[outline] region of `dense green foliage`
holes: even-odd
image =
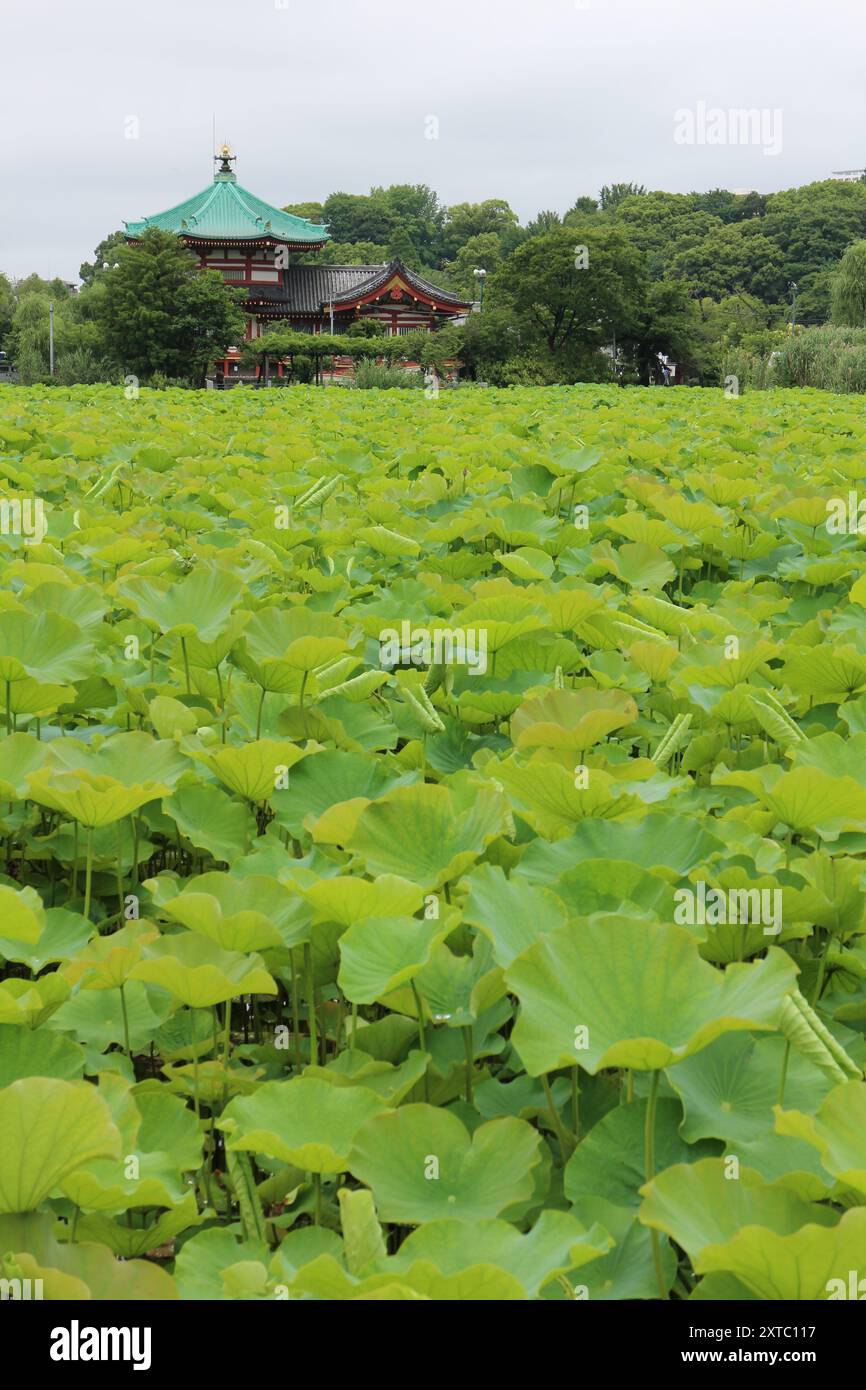
[[[866,1242],[866,549],[853,490],[862,475],[863,418],[849,399],[818,393],[629,392],[588,387],[442,394],[321,391],[202,393],[6,387],[0,396],[3,602],[0,613],[0,834],[0,1258],[4,1277],[43,1278],[45,1298],[234,1299],[821,1299],[844,1297]]]
[[[580,195],[564,213],[546,210],[523,226],[503,198],[446,207],[427,185],[376,188],[368,195],[334,193],[322,203],[295,203],[287,210],[329,225],[332,241],[298,259],[329,264],[380,264],[397,255],[436,283],[472,301],[480,294],[475,270],[488,271],[485,324],[474,314],[458,346],[469,375],[496,385],[613,380],[629,385],[660,380],[659,352],[679,363],[681,381],[719,385],[731,354],[768,361],[765,349],[788,324],[863,326],[866,300],[862,245],[866,240],[866,182],[827,181],[770,195],[712,192],[670,195],[625,182],[604,187],[598,199]],[[58,378],[63,382],[118,379],[128,372],[199,383],[208,357],[226,337],[230,307],[213,286],[199,290],[190,314],[178,310],[176,279],[165,277],[163,298],[140,306],[134,285],[155,287],[154,267],[133,269],[119,232],[112,232],[80,269],[86,292],[73,298],[59,281],[50,286],[35,275],[13,287],[0,276],[0,343],[15,360],[23,383],[46,380],[48,297],[56,298]],[[820,375],[842,390],[854,379],[845,353]]]

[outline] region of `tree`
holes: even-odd
[[[518,217],[505,199],[488,199],[481,203],[464,203],[453,205],[447,209],[441,240],[442,253],[447,260],[455,260],[460,250],[476,237],[494,235],[499,243],[501,252],[507,253],[515,247],[521,240]]]
[[[385,196],[357,195],[338,192],[330,195],[322,206],[324,221],[328,224],[331,237],[336,241],[349,243],[367,241],[386,245],[396,224],[394,216]]]
[[[283,206],[283,211],[295,216],[320,224],[325,223],[324,205],[320,202],[312,201]]]
[[[104,238],[95,249],[93,262],[83,262],[79,269],[79,276],[84,286],[90,286],[115,264],[117,257],[116,253],[121,247],[126,245],[125,234],[121,231],[116,231]]]
[[[599,196],[599,200],[602,211],[612,211],[623,201],[629,197],[645,195],[647,191],[645,186],[629,182],[623,182],[603,186]]]
[[[6,276],[0,273],[0,348],[4,348],[12,326],[15,307],[15,299],[11,283]]]
[[[644,260],[615,225],[588,218],[584,224],[560,229],[531,238],[510,255],[492,278],[491,302],[509,308],[535,325],[548,351],[556,355],[591,351],[636,327],[648,287]]]
[[[527,223],[525,231],[527,237],[541,236],[562,226],[562,219],[559,213],[552,210],[543,210],[538,213],[536,218]]]
[[[118,267],[105,274],[104,291],[99,307],[99,323],[106,349],[126,372],[144,378],[158,372],[170,377],[201,381],[210,362],[243,336],[242,291],[227,286],[217,271],[199,272],[194,255],[170,233],[149,228],[137,246],[127,245],[117,250]]]
[[[852,244],[846,251],[832,280],[831,297],[831,319],[834,324],[851,327],[866,327],[866,240],[861,240]]]
[[[443,286],[473,302],[478,296],[478,284],[473,272],[478,267],[492,272],[503,260],[502,244],[499,237],[492,231],[475,235],[460,248],[454,260],[446,264],[437,279]]]
[[[576,200],[573,206],[565,215],[564,222],[567,223],[577,217],[595,214],[599,209],[599,204],[597,200],[589,196],[580,196]]]

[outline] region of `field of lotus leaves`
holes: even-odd
[[[50,1299],[821,1300],[866,1295],[866,544],[858,526],[866,428],[858,400],[808,392],[629,391],[591,387],[419,393],[326,390],[202,393],[6,387],[0,403],[0,1276],[41,1281]]]

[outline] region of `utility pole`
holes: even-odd
[[[49,370],[52,378],[55,374],[54,330],[54,302],[50,300],[49,305]]]
[[[798,288],[797,282],[789,282],[789,289],[792,295],[792,310],[791,333],[794,329],[796,324],[796,312]]]

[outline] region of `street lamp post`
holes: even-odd
[[[485,268],[475,268],[473,273],[479,285],[479,312],[483,312],[484,289],[487,272]]]

